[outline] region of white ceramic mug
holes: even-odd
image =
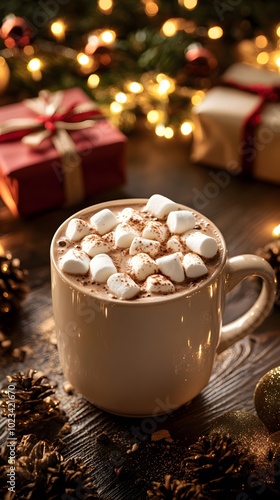
[[[194,289],[155,298],[150,302],[138,300],[124,301],[111,298],[99,297],[79,288],[74,281],[59,269],[54,256],[55,241],[65,232],[66,226],[72,217],[82,217],[95,211],[120,205],[146,204],[147,200],[139,199],[131,199],[102,203],[78,212],[62,224],[54,236],[51,247],[52,297],[60,360],[65,376],[84,397],[98,407],[113,413],[128,416],[153,416],[171,411],[192,400],[207,384],[211,375],[216,354],[251,332],[266,318],[274,302],[276,287],[275,275],[270,265],[263,259],[254,255],[243,255],[228,259],[225,242],[218,229],[209,221],[219,233],[224,249],[222,261],[216,271]],[[250,276],[259,276],[262,280],[262,290],[254,305],[243,315],[229,325],[221,326],[226,294],[243,279]]]

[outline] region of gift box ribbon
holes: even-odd
[[[244,174],[250,176],[253,174],[253,160],[245,154],[252,146],[251,140],[255,133],[255,128],[260,125],[262,118],[261,113],[266,103],[280,102],[280,87],[276,86],[258,85],[244,85],[231,80],[220,82],[219,86],[227,87],[254,94],[260,97],[260,101],[256,108],[244,119],[242,133],[241,167]]]
[[[60,157],[62,166],[65,200],[65,205],[70,206],[79,202],[84,199],[85,190],[81,164],[81,159],[76,149],[76,145],[67,131],[80,130],[93,126],[97,118],[103,117],[101,113],[92,102],[88,102],[78,105],[73,104],[65,108],[62,107],[62,102],[63,92],[51,93],[45,89],[39,93],[39,97],[34,99],[25,100],[24,104],[35,113],[34,118],[21,118],[8,120],[0,124],[0,142],[15,140],[20,140],[30,147],[38,147],[45,138],[50,138]]]

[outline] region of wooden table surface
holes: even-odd
[[[178,202],[197,209],[214,221],[224,235],[230,256],[246,253],[255,253],[257,249],[272,240],[272,229],[280,223],[280,186],[228,175],[225,185],[221,185],[224,178],[213,178],[214,169],[191,165],[189,159],[189,141],[181,139],[169,141],[157,138],[150,132],[141,129],[130,136],[127,148],[127,182],[125,186],[93,197],[81,206],[70,210],[58,210],[34,216],[28,220],[15,219],[4,205],[0,205],[0,245],[21,259],[22,264],[29,272],[30,291],[22,306],[19,316],[9,327],[9,333],[15,346],[29,345],[31,349],[23,362],[8,361],[4,356],[0,363],[2,386],[6,375],[31,368],[43,371],[53,381],[57,382],[57,394],[71,424],[71,431],[65,438],[64,457],[80,456],[89,466],[94,466],[93,479],[103,500],[130,500],[146,498],[145,481],[160,479],[174,467],[176,474],[176,460],[179,456],[180,442],[187,446],[208,430],[213,419],[229,410],[240,409],[255,412],[253,394],[256,383],[264,373],[273,367],[280,365],[280,312],[275,307],[263,324],[249,337],[239,342],[218,356],[210,383],[193,402],[169,414],[160,424],[150,419],[130,419],[113,416],[97,409],[76,393],[68,396],[63,389],[64,380],[59,364],[56,346],[51,341],[54,331],[50,286],[49,247],[54,232],[64,219],[84,206],[111,199],[141,197],[148,197],[155,193],[160,193]],[[255,281],[248,280],[231,292],[226,303],[225,322],[230,321],[245,311],[255,298],[259,288]],[[160,446],[141,451],[141,446],[133,453],[126,453],[133,443],[150,437],[151,432],[162,428],[167,429],[175,440],[169,451],[171,459],[164,459]],[[104,430],[115,439],[108,445],[100,444],[95,438]],[[128,473],[121,481],[113,470],[122,465]],[[0,418],[0,439],[5,439],[5,420]]]

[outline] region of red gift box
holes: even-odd
[[[125,173],[124,158],[126,137],[97,111],[93,112],[93,122],[84,121],[82,113],[80,124],[76,130],[70,129],[77,127],[75,123],[70,125],[67,131],[63,131],[62,149],[67,147],[67,135],[73,145],[76,152],[71,156],[70,150],[62,159],[61,152],[55,147],[56,123],[29,108],[24,102],[8,105],[0,108],[0,141],[0,195],[14,215],[26,216],[33,213],[76,203],[95,193],[121,185],[125,182]],[[25,130],[24,134],[19,132],[3,134],[3,125],[7,125],[11,119],[35,119],[43,130],[43,140],[34,147],[24,143],[24,139],[17,137],[32,132],[34,135],[34,130]],[[61,97],[60,111],[56,118],[63,121],[72,111],[76,107],[93,104],[90,98],[79,88],[74,88],[60,93]],[[67,181],[72,192],[72,203],[67,199],[66,184],[67,164],[70,175],[72,167],[72,156],[79,158],[79,174],[82,180],[82,191],[75,197],[75,191],[78,187],[75,177]],[[31,100],[32,107],[36,106],[37,99]],[[35,134],[41,131],[35,127]],[[61,110],[66,110],[65,115],[61,114]],[[44,139],[44,134],[50,135]],[[77,122],[78,118],[72,121]]]

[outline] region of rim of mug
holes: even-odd
[[[198,282],[196,286],[191,289],[184,289],[172,294],[160,295],[153,295],[152,302],[149,297],[144,297],[140,300],[134,299],[126,300],[102,295],[98,295],[98,293],[93,293],[75,283],[73,279],[66,274],[62,272],[58,265],[54,255],[54,247],[59,235],[65,226],[67,226],[71,219],[86,215],[88,213],[95,212],[104,208],[109,208],[110,206],[127,205],[128,202],[132,204],[146,204],[149,198],[124,198],[126,199],[111,200],[92,205],[84,208],[76,212],[67,218],[57,229],[52,238],[50,249],[50,254],[51,262],[60,276],[69,286],[71,288],[85,295],[100,301],[114,303],[120,305],[145,305],[165,302],[166,301],[175,300],[183,296],[187,297],[188,296],[211,284],[221,272],[225,265],[227,258],[227,248],[224,237],[218,227],[207,217],[193,208],[183,204],[178,203],[178,206],[183,209],[187,209],[202,217],[207,222],[211,224],[218,233],[223,247],[223,253],[220,264],[210,276],[201,282]]]

